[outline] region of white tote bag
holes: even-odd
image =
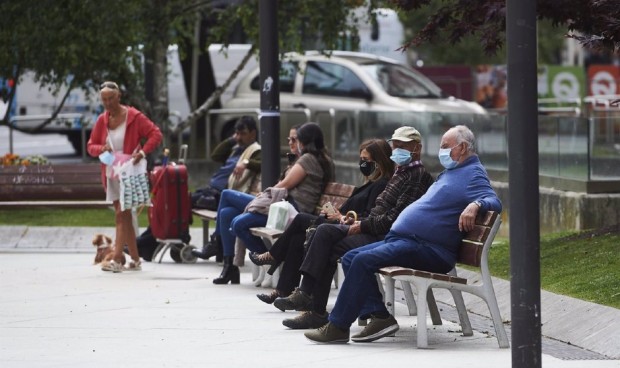
[[[118,173],[118,180],[120,180],[120,203],[122,211],[132,208],[136,208],[140,206],[149,206],[151,205],[147,174],[147,162],[143,159],[139,163],[134,165],[132,160],[127,161],[114,167],[115,173]]]
[[[267,228],[279,230],[284,231],[292,221],[299,212],[289,202],[282,200],[284,201],[275,202],[270,205],[269,210],[268,218],[266,226]]]

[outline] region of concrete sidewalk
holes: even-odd
[[[135,273],[109,274],[92,265],[94,251],[90,241],[95,232],[114,234],[109,228],[33,228],[0,226],[3,237],[0,244],[0,367],[96,367],[113,365],[119,367],[199,367],[267,367],[325,367],[348,366],[375,367],[386,363],[442,367],[466,366],[487,367],[507,367],[511,365],[511,349],[499,349],[495,337],[488,335],[492,325],[483,313],[471,315],[476,333],[471,337],[460,336],[460,326],[454,323],[456,313],[448,303],[440,306],[445,323],[429,330],[429,350],[415,349],[415,317],[407,316],[405,305],[397,303],[397,316],[401,329],[394,338],[386,338],[370,344],[317,345],[306,340],[301,331],[287,330],[280,321],[295,314],[282,312],[257,300],[254,294],[265,291],[252,285],[249,266],[242,268],[241,285],[215,285],[210,281],[219,274],[222,267],[211,261],[192,264],[174,264],[167,254],[163,263],[144,263],[144,271]],[[620,311],[543,293],[543,367],[620,367],[620,360],[609,360],[618,353]],[[564,343],[544,330],[549,326],[555,331],[580,329],[582,334],[589,333],[584,342],[595,341],[604,333],[607,344],[597,344],[611,352],[603,354],[591,348],[581,349],[572,341]],[[509,319],[509,302],[505,296],[508,283],[499,281],[496,285],[504,319]],[[192,244],[201,244],[201,229],[192,229]],[[333,303],[337,291],[333,290],[329,303]],[[584,330],[586,324],[600,332]],[[353,325],[352,334],[360,328]]]

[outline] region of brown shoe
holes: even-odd
[[[334,325],[330,322],[329,322],[318,329],[310,331],[304,333],[305,337],[312,341],[320,343],[347,343],[349,340],[349,329],[344,330]]]
[[[303,311],[307,311],[311,309],[312,305],[312,297],[304,292],[296,288],[291,295],[285,298],[281,297],[277,298],[274,302],[274,306],[282,311],[290,310]]]
[[[351,340],[355,342],[371,342],[382,338],[388,336],[392,336],[399,330],[399,326],[397,322],[391,314],[388,318],[379,318],[372,316],[367,326],[360,332],[352,336]]]
[[[328,323],[328,313],[326,312],[322,315],[317,313],[313,311],[306,311],[294,318],[284,319],[282,322],[283,325],[291,329],[315,329],[320,327]]]

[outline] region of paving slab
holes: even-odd
[[[511,365],[511,349],[498,349],[489,318],[473,304],[472,322],[476,331],[472,337],[462,337],[451,302],[438,297],[444,324],[429,329],[429,349],[415,349],[416,319],[407,315],[404,304],[397,303],[397,316],[401,329],[394,338],[386,338],[370,344],[318,345],[306,340],[301,331],[287,330],[280,321],[295,315],[289,312],[283,313],[259,301],[254,295],[265,290],[252,285],[250,266],[242,267],[241,285],[214,285],[211,280],[219,274],[221,267],[212,261],[177,265],[166,255],[162,263],[144,263],[144,272],[105,273],[91,263],[94,252],[90,240],[95,232],[114,233],[111,228],[49,228],[0,226],[0,320],[0,367],[96,367],[113,365],[119,367],[243,367],[254,366],[337,367],[348,366],[375,367],[389,360],[390,364],[420,364],[436,367],[473,366],[480,367],[507,367]],[[543,292],[543,367],[620,367],[620,360],[612,359],[618,352],[615,326],[620,319],[615,308],[604,307]],[[562,340],[544,333],[545,329],[566,333],[587,327],[583,344],[595,344],[607,354],[576,346],[574,340]],[[504,320],[509,320],[509,282],[494,280]],[[202,228],[192,228],[192,244],[202,244]],[[330,306],[334,303],[337,290],[331,290]],[[544,318],[556,314],[557,320]],[[353,326],[352,334],[361,327]],[[597,314],[601,322],[594,322]],[[563,314],[562,310],[575,312]]]

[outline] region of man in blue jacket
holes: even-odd
[[[370,317],[370,323],[359,333],[350,337],[355,342],[371,342],[394,333],[400,328],[393,316],[389,314],[382,300],[375,274],[383,266],[402,266],[430,272],[447,273],[455,266],[459,247],[465,233],[473,229],[478,211],[501,211],[502,206],[490,183],[486,172],[475,152],[475,138],[470,129],[462,124],[450,129],[443,135],[438,157],[445,169],[422,197],[404,209],[393,224],[385,239],[347,252],[341,259],[346,276],[327,324],[318,329],[306,332],[304,336],[313,341],[323,343],[345,343],[349,341],[349,327],[359,316]]]

